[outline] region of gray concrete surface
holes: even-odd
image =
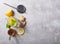
[[[60,0],[0,0],[0,44],[60,44]],[[9,8],[14,10],[15,14],[15,16],[13,16],[19,19],[19,16],[22,15],[26,17],[27,24],[25,28],[25,34],[22,36],[20,36],[12,37],[12,40],[9,41],[9,35],[7,33],[8,30],[5,25],[6,25],[6,24],[8,17],[6,17],[4,13],[8,8],[9,10]],[[15,7],[20,4],[21,4],[25,6],[27,10],[26,13],[22,14],[19,13],[14,9],[3,4],[3,3],[7,3]]]

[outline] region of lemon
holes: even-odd
[[[13,17],[9,17],[8,21],[7,22],[8,25],[11,26],[16,26],[17,22],[17,20]]]
[[[5,15],[10,17],[11,16],[13,15],[13,10],[10,9],[6,11],[5,14]]]
[[[19,28],[16,30],[18,35],[20,35],[24,34],[24,28]]]

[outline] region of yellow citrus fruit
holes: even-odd
[[[24,28],[19,28],[16,30],[18,35],[20,35],[24,34]]]
[[[9,16],[13,16],[13,10],[10,9],[6,11],[5,14],[5,15],[11,17]]]
[[[8,25],[11,26],[16,26],[17,24],[17,20],[13,17],[9,17],[9,18],[7,22]]]

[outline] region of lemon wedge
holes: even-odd
[[[10,17],[11,16],[13,15],[13,10],[10,9],[6,11],[5,14],[5,15]]]

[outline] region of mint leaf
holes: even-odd
[[[6,25],[6,28],[9,28],[12,27],[7,24]]]

